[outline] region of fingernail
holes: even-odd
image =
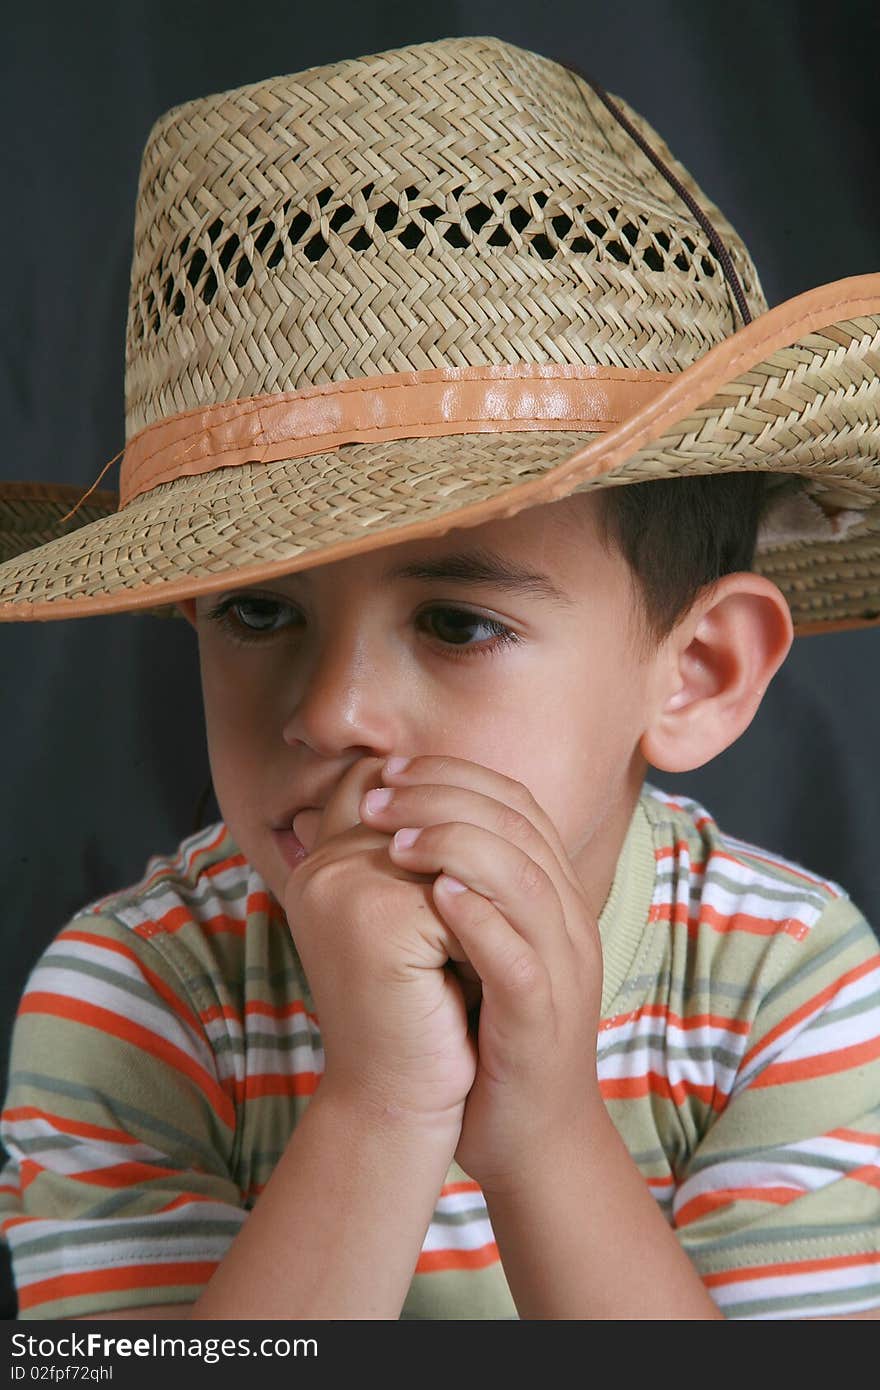
[[[443,890],[453,894],[457,894],[467,891],[466,886],[455,878],[447,874],[440,875],[439,883]]]
[[[414,828],[403,828],[394,834],[394,840],[395,848],[400,849],[410,848],[420,835],[420,829]]]
[[[408,766],[410,759],[402,757],[397,756],[386,759],[385,770],[390,773],[395,774],[401,772]]]
[[[370,812],[376,812],[387,807],[393,794],[392,789],[373,789],[366,794],[365,801],[366,808]]]

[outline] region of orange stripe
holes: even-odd
[[[176,906],[149,922],[141,924],[133,930],[145,940],[161,934],[174,934],[186,925],[196,922],[189,909],[184,906]],[[209,935],[215,935],[226,933],[244,937],[245,921],[239,918],[230,918],[221,913],[214,916],[199,920],[196,924],[199,930]]]
[[[691,1096],[707,1103],[713,1111],[722,1111],[727,1103],[727,1096],[714,1087],[705,1086],[682,1082],[673,1085],[668,1078],[653,1071],[632,1077],[600,1079],[600,1092],[605,1100],[640,1098],[652,1094],[672,1100],[678,1105],[683,1105]]]
[[[769,1186],[767,1187],[748,1187],[721,1189],[701,1194],[683,1205],[675,1216],[675,1228],[681,1228],[688,1225],[720,1207],[727,1207],[738,1201],[753,1201],[784,1205],[804,1195],[804,1189],[784,1186]]]
[[[759,1279],[778,1277],[793,1274],[803,1274],[847,1268],[862,1265],[880,1263],[880,1250],[859,1255],[848,1255],[788,1262],[702,1275],[702,1280],[707,1287],[714,1287],[727,1284],[749,1282]]]
[[[199,860],[213,853],[227,835],[227,826],[221,820],[217,835],[208,844],[192,851],[188,861],[182,853],[176,854],[167,865],[163,865],[135,886],[135,891],[141,894],[162,881],[163,878],[172,878],[182,874],[189,877]],[[229,864],[236,865],[244,863],[244,855],[240,853],[230,857],[218,864],[199,871],[206,874],[213,873],[214,869],[222,869]]]
[[[748,868],[751,859],[782,871],[812,886],[826,889],[835,901],[839,896],[829,881],[777,856],[760,852],[757,846],[741,850],[725,850],[716,845],[711,849],[709,859],[690,860],[689,866],[692,873],[705,873],[708,862],[724,861],[742,868]],[[658,863],[664,859],[686,855],[690,856],[692,844],[685,838],[677,839],[672,848],[665,847],[655,850],[655,859]],[[693,822],[698,829],[707,825],[718,826],[712,817],[706,817]]]
[[[239,1012],[230,1005],[214,1005],[200,1012],[200,1019],[204,1026],[219,1019],[231,1021],[241,1025],[241,1018]]]
[[[672,846],[664,846],[654,850],[655,862],[659,864],[665,859],[676,859],[687,856],[689,871],[693,874],[704,874],[708,859],[691,859],[691,847],[688,839],[677,839]]]
[[[218,1199],[214,1196],[204,1194],[190,1193],[185,1193],[177,1197],[170,1202],[156,1209],[155,1214],[161,1214],[178,1208],[182,1206],[197,1203],[216,1202]]]
[[[207,845],[193,851],[188,861],[180,851],[149,875],[145,876],[131,887],[127,892],[141,894],[165,879],[172,879],[181,875],[191,876],[193,869],[200,859],[212,853],[227,835],[228,831],[225,822],[221,821],[216,836]],[[228,865],[243,865],[246,859],[242,853],[228,857],[218,865],[208,867],[200,872],[211,875],[216,869],[221,870]],[[92,911],[99,914],[104,907],[119,896],[118,892],[114,892],[93,903]],[[137,926],[133,930],[138,931]]]
[[[179,1175],[175,1169],[145,1163],[127,1162],[108,1166],[104,1168],[86,1170],[76,1173],[69,1173],[65,1175],[71,1180],[91,1185],[120,1188],[162,1177],[175,1177]]]
[[[778,1085],[794,1081],[804,1081],[848,1070],[880,1057],[880,1036],[866,1042],[792,1062],[771,1064],[757,1077],[750,1084],[751,1089]]]
[[[220,820],[217,836],[206,845],[192,850],[189,862],[189,867],[195,866],[198,861],[213,852],[228,834],[228,828],[224,820]],[[240,853],[229,858],[223,863],[231,863],[238,864],[244,862],[244,855]]]
[[[420,1274],[459,1269],[480,1269],[499,1261],[497,1245],[494,1241],[486,1245],[473,1249],[444,1249],[422,1252],[418,1259],[415,1272]]]
[[[309,1016],[302,1001],[298,999],[289,1004],[274,1005],[261,1000],[252,1000],[245,1005],[244,1016],[256,1015],[278,1019],[285,1019],[298,1015]],[[215,1005],[199,1013],[203,1023],[212,1022],[219,1018],[226,1019],[241,1023],[241,1014],[230,1005]]]
[[[797,1008],[767,1033],[763,1039],[744,1055],[741,1067],[748,1065],[777,1039],[797,1023],[819,1011],[821,1007],[832,999],[847,985],[880,968],[880,957],[871,957],[832,982]]]
[[[166,1288],[206,1284],[217,1268],[218,1261],[142,1264],[90,1272],[57,1276],[20,1287],[18,1291],[19,1307],[23,1309],[58,1300],[106,1292],[157,1287]]]
[[[295,1096],[310,1096],[317,1090],[317,1074],[312,1071],[291,1074],[277,1073],[266,1073],[247,1076],[243,1090],[245,1099],[254,1099],[272,1095]]]
[[[36,991],[24,996],[19,1009],[20,1014],[31,1013],[62,1018],[119,1038],[123,1041],[160,1059],[197,1084],[222,1120],[230,1127],[234,1127],[235,1119],[234,1108],[225,1092],[203,1068],[180,1049],[141,1025],[137,1025],[107,1009],[53,993]]]
[[[132,963],[154,991],[171,1009],[196,1035],[198,1039],[208,1045],[202,1028],[199,1021],[189,1008],[156,973],[143,963],[131,949],[120,943],[93,933],[72,929],[64,929],[56,939],[77,941],[119,954]]]
[[[282,1005],[271,1005],[261,1000],[256,1000],[248,1002],[245,1008],[245,1015],[258,1014],[278,1018],[285,1018],[300,1014],[305,1016],[307,1012],[302,1001],[298,999],[291,1003]]]
[[[778,857],[762,853],[755,847],[733,853],[716,851],[717,856],[742,865],[745,858],[754,859],[761,863],[780,869],[785,873],[790,874],[811,886],[825,889],[835,901],[841,896],[835,891],[830,881],[823,878]]]
[[[44,1170],[38,1163],[30,1159],[24,1159],[20,1162],[19,1169],[19,1190],[22,1193],[37,1179]]]
[[[844,1141],[859,1144],[863,1144],[873,1147],[880,1146],[880,1134],[869,1134],[846,1128],[839,1128],[827,1132],[827,1137],[840,1139]]]
[[[685,1030],[708,1026],[739,1034],[748,1034],[751,1026],[748,1021],[729,1018],[713,1014],[700,1014],[684,1018],[661,1004],[647,1004],[629,1013],[616,1015],[600,1022],[599,1031],[638,1021],[643,1017],[656,1017]]]
[[[701,926],[723,934],[736,931],[759,936],[788,935],[798,940],[804,939],[809,929],[807,924],[794,917],[778,920],[760,917],[744,913],[722,914],[706,903],[701,904],[701,909],[697,918],[689,915],[687,904],[678,902],[651,905],[648,921],[669,922],[673,925],[685,926],[692,937],[697,934]]]
[[[23,1106],[5,1110],[2,1117],[5,1124],[23,1120],[36,1119],[45,1120],[55,1129],[61,1132],[109,1142],[135,1144],[139,1142],[136,1138],[122,1131],[74,1120],[54,1114],[32,1106]]]
[[[880,1189],[880,1168],[876,1165],[865,1165],[861,1167],[850,1171],[845,1175],[849,1179],[865,1183]]]
[[[444,1196],[454,1195],[460,1193],[480,1193],[481,1190],[477,1182],[468,1180],[445,1183],[441,1190],[441,1195]]]
[[[173,908],[157,919],[133,927],[134,932],[145,940],[161,934],[174,934],[191,922],[201,931],[209,936],[229,934],[244,938],[246,930],[246,919],[228,917],[223,914],[200,920],[195,919],[186,908]],[[282,925],[287,925],[278,914],[278,907],[268,892],[262,890],[251,893],[247,898],[246,914],[262,914]],[[246,862],[243,856],[236,856],[223,864],[205,871],[206,876],[232,865],[244,866]]]

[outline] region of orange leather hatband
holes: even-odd
[[[343,444],[471,433],[540,430],[603,432],[637,413],[681,374],[587,365],[519,363],[512,365],[432,369],[352,379],[295,391],[240,398],[181,413],[147,426],[128,441],[120,471],[119,509],[161,483],[226,467],[265,463],[333,451]]]

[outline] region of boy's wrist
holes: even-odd
[[[380,1087],[355,1089],[324,1075],[308,1107],[316,1106],[329,1121],[339,1125],[341,1130],[362,1142],[364,1136],[380,1138],[382,1143],[447,1151],[450,1163],[460,1136],[464,1110],[464,1103],[438,1110],[403,1103],[387,1094]]]
[[[504,1164],[494,1164],[491,1171],[468,1173],[479,1184],[491,1213],[492,1205],[515,1205],[519,1200],[532,1201],[536,1187],[546,1183],[548,1173],[574,1172],[602,1164],[604,1149],[611,1133],[616,1137],[616,1130],[601,1099],[597,1107],[584,1105],[580,1111],[569,1114],[559,1132],[550,1131],[545,1127],[530,1133],[517,1147],[517,1152]]]

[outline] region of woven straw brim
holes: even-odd
[[[807,494],[830,512],[845,507],[850,523],[844,536],[797,537],[770,545],[760,539],[754,568],[780,586],[791,608],[796,633],[820,632],[880,622],[880,428],[877,365],[880,358],[880,277],[862,277],[801,296],[767,315],[768,325],[812,322],[829,301],[859,305],[870,288],[875,311],[800,334],[794,343],[761,356],[774,337],[762,323],[751,324],[689,369],[648,407],[604,435],[521,430],[355,444],[293,461],[220,469],[160,485],[122,509],[0,565],[0,621],[59,619],[122,611],[167,611],[178,600],[253,583],[390,544],[442,535],[451,528],[472,526],[577,492],[679,476],[735,471],[798,476]],[[735,362],[741,369],[728,380],[726,375]]]

